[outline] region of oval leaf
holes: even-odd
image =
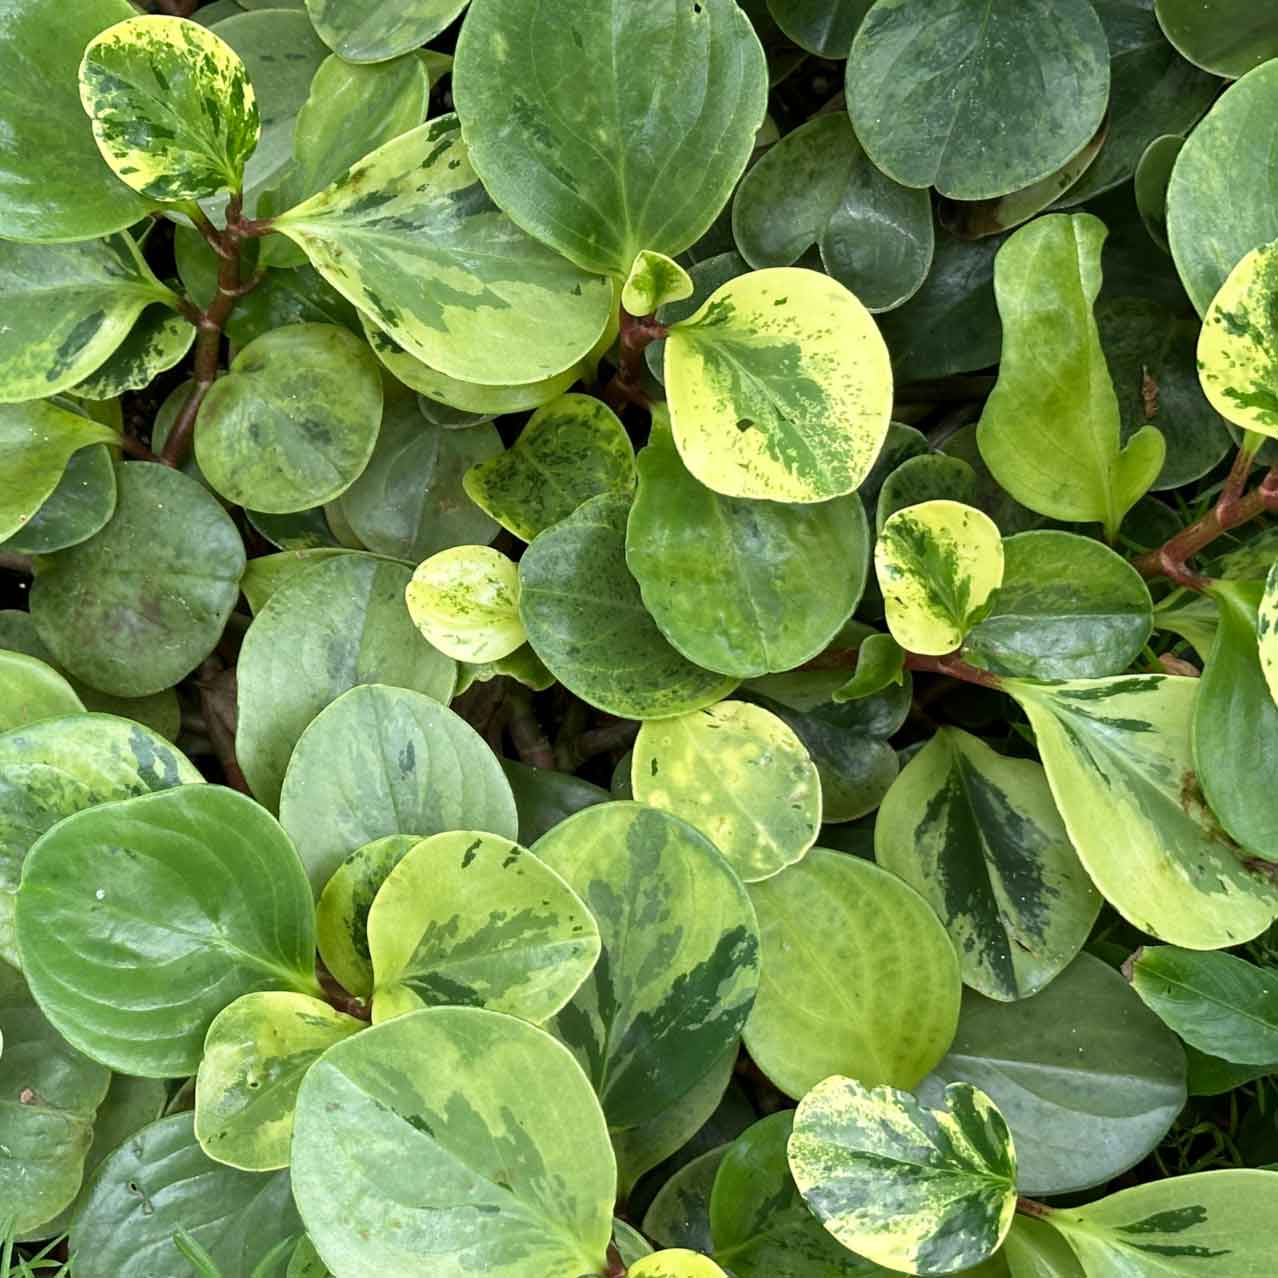
[[[518,611],[520,587],[518,567],[502,553],[485,546],[459,546],[435,554],[417,567],[406,589],[407,609],[415,625],[435,648],[456,660],[477,663],[496,661],[509,655],[525,643],[526,633]]]
[[[371,11],[357,0],[306,0],[306,8],[321,38],[344,60],[355,63],[375,63],[398,57],[420,47],[448,27],[466,5],[466,0],[383,0]]]
[[[72,687],[58,672],[41,660],[16,652],[0,650],[0,733],[45,719],[84,712],[85,708]]]
[[[1191,62],[1219,76],[1236,78],[1278,55],[1278,16],[1243,0],[1157,0],[1156,11],[1159,23],[1168,40]]]

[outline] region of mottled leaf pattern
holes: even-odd
[[[645,249],[636,256],[621,294],[622,307],[632,315],[643,316],[655,312],[659,307],[684,300],[692,296],[694,289],[693,280],[676,261],[664,254]]]
[[[456,660],[474,663],[492,662],[508,656],[525,643],[526,633],[519,614],[519,577],[517,565],[502,553],[487,546],[458,546],[435,554],[417,567],[405,591],[407,607],[415,625],[435,648]]]

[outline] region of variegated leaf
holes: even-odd
[[[1009,1131],[1000,1113],[984,1093],[964,1083],[946,1088],[944,1110],[927,1110],[906,1092],[886,1087],[868,1089],[853,1080],[835,1075],[814,1088],[799,1104],[789,1145],[789,1165],[805,1201],[830,1232],[848,1248],[886,1267],[914,1274],[943,1274],[981,1263],[998,1249],[1011,1226],[1016,1206],[1016,1158]]]
[[[1224,831],[1203,798],[1192,756],[1191,727],[1199,680],[1159,675],[1137,675],[1043,685],[1008,679],[1003,686],[1022,706],[1034,731],[1053,796],[1079,858],[1103,896],[1133,925],[1163,940],[1189,948],[1208,949],[1240,944],[1262,932],[1278,915],[1278,885],[1245,865],[1245,856]]]
[[[1004,565],[1002,540],[997,525],[981,511],[958,502],[943,499],[923,502],[897,511],[883,524],[875,549],[875,568],[884,600],[887,623],[893,638],[907,651],[938,655],[953,651],[984,614],[986,603],[1002,581]]]
[[[287,1167],[297,1092],[308,1069],[329,1047],[364,1028],[361,1022],[308,995],[280,992],[259,992],[242,996],[220,1013],[210,1025],[196,1080],[195,1105],[195,1134],[205,1152],[218,1162],[247,1171],[265,1171]]]
[[[892,378],[887,349],[871,316],[851,292],[823,274],[794,267],[751,272],[720,287],[694,315],[673,325],[665,346],[665,378],[675,442],[687,467],[703,484],[728,496],[806,503],[818,502],[855,491],[870,471],[887,432],[892,399]]]
[[[554,1023],[555,1031],[588,1070],[612,1127],[627,1127],[650,1119],[688,1092],[720,1059],[739,1034],[753,1002],[759,974],[758,931],[753,908],[737,876],[703,835],[676,817],[635,803],[619,802],[592,806],[565,820],[536,842],[532,850],[576,890],[596,917],[604,947],[596,969]]]
[[[393,1274],[400,1278],[529,1278],[530,1274],[580,1275],[604,1272],[617,1176],[604,1118],[587,1079],[569,1052],[543,1031],[508,1015],[477,1008],[437,1007],[394,1019],[333,1047],[307,1074],[299,1096],[292,1152],[293,1189],[303,1219],[320,1256],[338,1274]]]
[[[436,553],[417,567],[405,591],[407,609],[415,625],[435,648],[456,660],[474,663],[493,662],[508,656],[524,644],[527,635],[519,615],[519,579],[517,567],[507,556],[487,546],[459,546]]]
[[[1258,611],[1256,629],[1261,667],[1271,698],[1278,704],[1278,561],[1268,571]]]
[[[622,291],[621,304],[629,314],[639,316],[649,315],[662,306],[690,298],[694,291],[694,284],[687,272],[675,261],[665,254],[645,249],[636,256]]]
[[[103,158],[122,181],[148,198],[167,203],[192,201],[241,188],[245,164],[257,145],[262,128],[253,88],[242,60],[224,40],[196,22],[177,17],[146,15],[128,19],[107,29],[89,43],[80,66],[80,93]]]
[[[503,386],[553,377],[574,365],[590,351],[605,329],[614,300],[610,281],[589,275],[529,237],[494,206],[473,171],[455,116],[447,116],[409,131],[365,157],[323,191],[274,219],[274,227],[300,245],[326,280],[418,360],[457,380]]]
[[[173,367],[183,359],[194,343],[197,329],[186,317],[164,305],[149,305],[138,318],[123,341],[101,366],[71,390],[74,395],[87,400],[110,400],[128,391],[145,388],[161,373]]]
[[[628,1278],[727,1278],[725,1272],[708,1256],[686,1249],[668,1249],[653,1253],[640,1259],[630,1266],[627,1271]]]

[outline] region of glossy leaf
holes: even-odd
[[[319,713],[299,738],[286,773],[280,797],[280,821],[298,845],[316,895],[350,853],[376,839],[393,834],[414,834],[421,838],[448,830],[477,829],[514,839],[517,827],[516,811],[508,782],[484,740],[459,716],[420,692],[373,684],[352,688]]]
[[[1012,1131],[1019,1152],[1017,1182],[1022,1194],[1054,1195],[1105,1183],[1135,1165],[1162,1141],[1185,1103],[1185,1054],[1174,1036],[1139,1003],[1120,975],[1092,955],[1082,953],[1042,993],[1015,1003],[997,1003],[968,990],[952,1046],[918,1094],[927,1104],[937,1101],[947,1083],[967,1082],[983,1090],[999,1108]]]
[[[540,1024],[559,1012],[587,978],[600,954],[600,933],[582,899],[552,870],[513,841],[475,831],[441,833],[416,845],[390,870],[367,915],[367,938],[374,973],[373,1016],[377,1023],[427,1006],[450,1005],[485,1007]]]
[[[806,51],[827,58],[845,58],[856,30],[871,5],[873,0],[768,0],[768,10],[786,36]]]
[[[94,445],[73,453],[55,488],[21,528],[7,539],[3,548],[30,554],[46,554],[69,548],[99,532],[114,514],[117,496],[113,456],[106,445]],[[36,405],[22,405],[23,412]]]
[[[41,660],[22,653],[0,649],[0,733],[45,719],[84,712],[85,708],[71,686],[58,672]]]
[[[1104,29],[1087,0],[946,0],[939,6],[926,0],[877,0],[856,33],[848,66],[849,111],[862,143],[876,166],[906,186],[932,187],[955,199],[987,199],[1023,188],[1058,170],[1097,130],[1106,109],[1109,86],[1108,50]],[[1050,96],[1041,91],[1050,82]]]
[[[1259,658],[1264,679],[1272,700],[1278,705],[1278,567],[1271,566],[1268,571],[1258,607],[1256,625]]]
[[[917,1274],[945,1273],[979,1263],[995,1252],[1010,1228],[1015,1210],[1017,1159],[1005,1121],[987,1096],[967,1084],[955,1084],[946,1089],[941,1110],[927,1110],[907,1093],[889,1087],[867,1088],[852,1079],[834,1076],[810,1091],[798,1107],[789,1146],[790,1168],[806,1203],[830,1232],[847,1247],[883,1265]]]
[[[568,1052],[544,1032],[512,1017],[480,1008],[425,1009],[373,1028],[330,1050],[306,1075],[299,1098],[293,1148],[293,1180],[298,1205],[318,1253],[337,1273],[393,1273],[406,1278],[456,1278],[482,1272],[494,1278],[522,1278],[530,1272],[581,1274],[603,1270],[617,1176],[604,1120],[587,1080]],[[367,1227],[349,1229],[354,1218]]]
[[[720,287],[697,313],[672,327],[665,346],[665,378],[675,441],[684,463],[696,478],[724,496],[812,503],[853,492],[865,478],[883,442],[890,416],[892,383],[887,351],[871,317],[855,296],[829,277],[807,270],[780,268],[750,273]]]
[[[858,647],[856,667],[851,677],[832,693],[832,701],[836,703],[858,700],[881,692],[893,685],[901,686],[904,678],[905,651],[890,635],[876,633],[868,636]]]
[[[595,916],[604,948],[594,972],[554,1022],[554,1029],[590,1075],[611,1126],[624,1128],[652,1118],[684,1095],[712,1069],[739,1034],[753,1002],[759,977],[758,932],[753,908],[737,876],[705,837],[677,817],[633,803],[611,803],[590,807],[569,818],[536,843],[532,851],[577,892]]]
[[[689,298],[694,290],[693,281],[678,263],[665,254],[645,249],[636,256],[621,294],[622,305],[629,314],[641,316],[653,313],[661,306]]]
[[[945,500],[979,508],[981,504],[980,484],[974,469],[960,458],[938,453],[927,452],[920,455],[908,457],[888,473],[879,487],[875,512],[876,529],[881,532],[884,525],[891,516],[907,507],[935,500]]]
[[[495,661],[507,656],[523,645],[527,636],[519,616],[519,579],[517,566],[502,553],[485,546],[460,546],[437,553],[417,567],[406,590],[407,609],[415,625],[435,648],[456,660],[477,663]]]
[[[1012,1278],[1086,1278],[1072,1247],[1064,1236],[1045,1221],[1027,1215],[1018,1215],[1005,1241],[1003,1251]]]
[[[306,8],[321,38],[344,60],[354,63],[379,63],[417,49],[448,27],[465,6],[467,0],[385,0],[370,10],[356,0],[306,0]]]
[[[709,1209],[711,1192],[718,1167],[728,1148],[726,1143],[696,1157],[677,1170],[656,1194],[643,1220],[644,1233],[666,1247],[683,1245],[709,1251],[714,1246],[710,1234]]]
[[[501,759],[502,766],[513,791],[519,815],[519,842],[529,847],[544,834],[569,816],[585,807],[608,801],[608,791],[578,777],[544,768],[539,768],[508,759]]]
[[[146,308],[122,342],[101,366],[72,389],[76,395],[93,400],[111,399],[128,391],[145,388],[157,377],[180,362],[192,347],[197,330],[186,317],[160,303]]]
[[[283,551],[259,556],[247,562],[241,582],[241,590],[254,616],[261,613],[269,600],[284,586],[323,560],[357,552],[334,546],[323,546]]]
[[[1151,238],[1166,251],[1170,252],[1167,222],[1167,193],[1174,166],[1185,143],[1183,136],[1163,135],[1152,141],[1138,162],[1134,178],[1134,194],[1142,221]]]
[[[725,1272],[708,1256],[685,1249],[667,1249],[644,1257],[632,1264],[627,1271],[631,1278],[727,1278]]]
[[[1159,23],[1168,40],[1191,62],[1217,75],[1235,79],[1278,55],[1278,16],[1239,0],[1157,0],[1156,9]]]

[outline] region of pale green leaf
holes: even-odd
[[[413,622],[433,647],[456,660],[477,663],[492,662],[508,656],[525,643],[526,633],[519,612],[520,577],[516,564],[500,552],[486,546],[457,546],[434,555],[416,567],[405,593],[407,608]]]
[[[85,707],[69,683],[54,669],[43,661],[23,653],[0,649],[0,733],[45,719],[84,712]]]

